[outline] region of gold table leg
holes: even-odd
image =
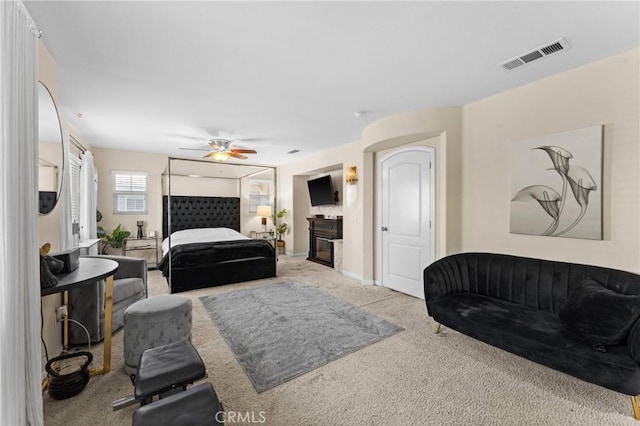
[[[638,404],[638,400],[637,396],[631,396],[631,399],[633,407],[634,415],[636,420],[640,420],[640,409]]]
[[[111,368],[111,355],[112,333],[112,322],[113,300],[113,276],[106,277],[105,297],[105,323],[104,327],[105,331],[103,351],[103,367],[99,370],[95,369],[91,371],[91,375],[104,374],[110,372]]]
[[[68,324],[68,315],[65,315],[63,321],[63,350],[66,351],[68,350],[68,339],[69,335]],[[63,294],[63,299],[62,304],[68,308],[69,302],[68,291],[64,291]]]

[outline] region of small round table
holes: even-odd
[[[105,334],[103,350],[104,352],[103,367],[100,369],[95,369],[91,371],[91,375],[104,374],[110,371],[111,367],[112,316],[113,306],[113,277],[119,267],[118,263],[110,259],[88,258],[79,257],[79,267],[75,270],[69,273],[56,275],[58,282],[57,286],[41,289],[41,296],[45,296],[58,293],[63,293],[63,301],[64,305],[68,305],[68,291],[74,288],[101,280],[106,278],[105,295]],[[68,321],[66,316],[64,320],[63,344],[65,349],[68,347]]]

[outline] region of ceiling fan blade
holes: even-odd
[[[232,154],[233,153],[240,153],[253,154],[257,154],[257,151],[252,149],[235,149],[231,149]]]
[[[244,160],[249,158],[243,155],[239,154],[234,150],[234,151],[230,152],[229,156],[230,155],[232,157]]]
[[[180,147],[177,149],[184,150],[201,151],[210,151],[210,149],[206,148],[190,148]]]

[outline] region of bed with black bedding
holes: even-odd
[[[168,200],[166,195],[163,200],[163,235],[165,239],[162,244],[163,256],[159,266],[169,283],[171,293],[181,292],[201,288],[271,277],[276,276],[276,253],[274,247],[266,240],[251,239],[239,234],[240,222],[240,199],[235,197],[170,196],[171,218],[167,213]],[[172,238],[168,238],[170,226]]]

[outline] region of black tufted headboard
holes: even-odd
[[[52,211],[56,204],[57,196],[57,192],[53,191],[39,191],[39,214],[47,214]]]
[[[240,198],[236,197],[216,197],[194,196],[171,196],[171,232],[175,232],[184,229],[225,227],[233,229],[240,232]],[[168,220],[167,209],[168,196],[163,196],[163,238],[168,237]]]

